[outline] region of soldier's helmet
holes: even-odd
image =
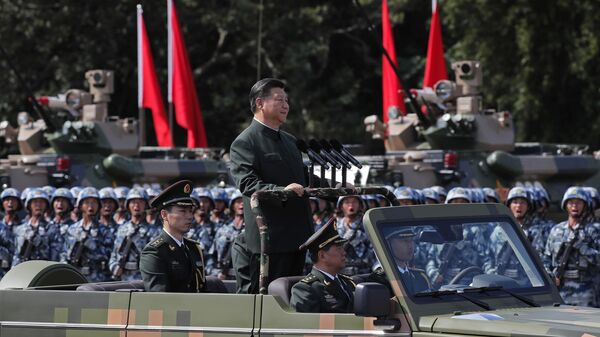
[[[122,186],[118,186],[120,187],[115,187],[113,190],[118,200],[119,199],[126,199],[128,194],[129,194],[130,189],[128,187]]]
[[[572,186],[568,188],[563,196],[561,203],[561,208],[566,211],[566,204],[568,200],[573,199],[579,199],[583,201],[588,207],[589,203],[589,197],[585,191],[582,187],[574,186]]]
[[[11,197],[15,198],[18,202],[17,211],[21,209],[23,205],[23,203],[20,197],[20,193],[17,189],[13,188],[5,188],[0,195],[0,210],[3,210],[2,201],[7,198]]]
[[[116,206],[120,205],[119,204],[118,202],[118,198],[113,188],[109,187],[104,187],[98,191],[99,198],[100,200],[104,200],[109,199],[114,201]]]
[[[437,192],[432,188],[424,188],[426,189],[422,189],[421,191],[423,195],[426,200],[430,200],[437,204],[439,203],[439,196]]]
[[[447,193],[446,189],[440,186],[431,186],[433,187],[429,187],[438,193],[438,196],[445,197],[447,197]]]
[[[402,187],[399,187],[394,190],[394,194],[399,201],[402,200],[410,200],[416,203],[418,202],[415,197],[415,194],[413,189],[409,187],[404,186],[400,186]]]
[[[213,200],[216,201],[222,201],[226,204],[228,204],[229,200],[229,197],[225,189],[221,188],[213,188],[211,191],[213,195]]]
[[[74,204],[79,196],[80,191],[81,193],[82,188],[78,186],[75,186],[71,188],[70,191],[73,197]]]
[[[132,188],[128,193],[126,198],[125,201],[125,209],[129,210],[128,206],[130,201],[134,199],[141,199],[145,201],[147,205],[148,203],[148,196],[145,190],[141,188]]]
[[[70,208],[68,209],[72,209],[74,204],[74,199],[72,194],[69,189],[65,188],[59,188],[54,191],[54,192],[51,197],[50,202],[51,206],[53,204],[56,198],[62,198],[66,199],[69,203]]]
[[[584,187],[584,189],[587,193],[591,199],[592,201],[591,209],[596,209],[600,208],[600,194],[596,188],[592,187]]]
[[[364,210],[368,207],[367,206],[364,200],[358,195],[347,195],[343,196],[339,196],[335,207],[339,209],[342,205],[343,201],[348,198],[356,198],[359,202],[359,203],[363,210]]]
[[[238,190],[237,190],[231,195],[229,203],[229,208],[232,208],[233,205],[236,200],[241,198],[243,197],[242,193]]]
[[[424,204],[425,202],[425,196],[423,195],[421,190],[417,189],[413,189],[413,192],[416,205],[417,204]]]
[[[470,193],[464,188],[460,187],[456,187],[454,188],[453,188],[449,191],[445,202],[446,204],[451,203],[452,200],[459,199],[464,199],[470,203],[472,202],[471,199]]]
[[[86,187],[82,189],[77,198],[76,206],[77,208],[81,207],[81,204],[83,200],[91,198],[95,199],[98,201],[98,205],[100,205],[100,197],[97,189],[93,187]]]
[[[541,186],[536,186],[532,188],[534,192],[537,196],[538,202],[544,202],[547,204],[544,206],[548,206],[549,205],[551,201],[549,195],[545,189]]]
[[[525,187],[518,186],[511,188],[511,189],[508,194],[507,198],[505,202],[507,206],[510,206],[510,204],[513,200],[517,198],[521,198],[525,199],[528,205],[530,211],[532,207],[532,204],[531,195],[529,192]]]
[[[377,202],[378,201],[375,195],[362,195],[361,200],[362,198],[362,202],[366,205],[365,210],[369,208],[369,201],[373,201]]]
[[[160,194],[161,191],[159,189],[150,187],[151,188],[147,188],[146,191],[148,198],[148,200],[152,200],[153,199]]]
[[[29,211],[32,200],[37,199],[41,199],[46,201],[46,206],[48,209],[50,205],[50,201],[48,195],[40,188],[33,188],[27,193],[27,197],[25,202],[25,206],[28,211]]]
[[[500,203],[500,198],[498,194],[494,189],[485,187],[487,188],[483,188],[483,191],[485,195],[486,199],[490,199],[497,203]]]
[[[466,191],[470,194],[472,203],[481,203],[485,202],[485,195],[481,189],[477,188],[471,188]]]
[[[206,198],[209,200],[211,204],[211,208],[215,207],[214,197],[212,192],[210,189],[198,187],[194,189],[195,194],[198,199],[198,206],[200,203],[200,198]]]
[[[25,206],[27,199],[29,192],[34,188],[28,187],[25,187],[21,193],[21,195],[20,197],[23,205],[24,204]]]
[[[42,189],[48,196],[52,196],[56,190],[56,188],[52,186],[48,185],[46,185],[42,187]]]

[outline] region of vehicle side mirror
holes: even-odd
[[[371,282],[357,284],[354,295],[354,311],[357,316],[372,317],[383,318],[388,316],[390,312],[390,307],[389,302],[391,297],[388,288],[382,284]]]

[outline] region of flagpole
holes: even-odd
[[[175,142],[174,127],[174,115],[173,94],[172,90],[173,80],[173,47],[172,49],[173,42],[172,19],[172,0],[167,0],[167,8],[168,42],[168,49],[167,47],[168,55],[168,117],[169,125],[171,136],[172,143],[174,147],[176,146]]]
[[[138,114],[139,142],[140,146],[146,146],[146,127],[145,112],[143,106],[143,90],[144,92],[143,83],[143,68],[142,45],[142,28],[143,12],[141,4],[137,4],[137,52],[138,74]]]

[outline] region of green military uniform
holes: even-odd
[[[260,241],[256,218],[251,209],[250,198],[253,193],[262,190],[280,190],[292,183],[297,183],[307,187],[307,177],[301,154],[296,146],[296,139],[288,133],[271,129],[254,119],[248,128],[243,131],[233,142],[230,149],[231,165],[231,174],[243,196],[245,229],[245,243],[248,251],[252,254],[249,265],[250,275],[252,282],[249,292],[258,292],[258,283]],[[270,265],[269,270],[270,281],[280,277],[297,275],[301,273],[304,265],[304,254],[295,250],[312,234],[312,222],[308,198],[289,199],[285,204],[279,203],[261,204],[261,208],[268,224]]]
[[[198,242],[183,237],[181,245],[163,229],[160,232],[159,236],[146,245],[141,253],[140,268],[146,291],[169,292],[200,292],[204,290],[205,284],[205,271],[202,251]],[[190,196],[191,190],[191,182],[183,180],[170,186],[150,202],[151,207],[161,209],[173,205],[190,207],[196,204]]]
[[[290,303],[298,312],[321,312],[348,313],[353,311],[353,305],[355,285],[350,277],[342,274],[330,275],[314,266],[312,272],[292,287]],[[299,249],[302,251],[307,248],[313,254],[318,254],[319,250],[326,249],[331,245],[341,245],[348,241],[341,238],[338,233],[334,223],[332,219],[308,239]],[[339,270],[343,269],[343,265],[339,265]]]
[[[350,277],[342,274],[337,274],[337,279],[332,279],[314,267],[310,274],[292,287],[291,304],[298,312],[318,312],[341,313],[348,313],[353,312],[353,294],[356,286]]]

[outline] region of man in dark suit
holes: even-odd
[[[253,193],[260,190],[287,189],[295,191],[300,197],[304,193],[303,187],[307,185],[307,177],[300,152],[297,148],[295,137],[279,128],[286,121],[289,110],[289,104],[285,84],[278,79],[266,78],[255,83],[250,92],[250,106],[254,116],[250,126],[235,139],[230,148],[231,172],[237,186],[242,193],[244,202],[245,240],[247,259],[233,259],[239,261],[247,261],[249,275],[240,275],[241,290],[246,288],[248,293],[258,293],[260,240],[255,218],[250,206],[250,198]],[[282,203],[260,204],[269,228],[270,245],[269,256],[269,282],[279,277],[297,275],[301,275],[306,253],[296,250],[312,233],[311,216],[308,198],[299,198]],[[245,266],[234,266],[236,270],[242,270]]]
[[[141,254],[140,269],[144,282],[145,291],[164,292],[203,292],[205,287],[205,277],[203,257],[202,251],[198,242],[188,239],[184,236],[191,228],[193,217],[193,211],[196,205],[194,200],[190,197],[192,182],[184,180],[171,185],[150,202],[150,206],[158,210],[163,224],[163,228],[158,236],[145,246]]]
[[[308,248],[310,257],[314,264],[311,273],[293,286],[291,293],[290,304],[299,312],[305,312],[322,313],[326,312],[339,313],[349,313],[353,311],[353,305],[355,285],[350,277],[339,273],[345,267],[346,259],[346,253],[343,246],[348,240],[341,238],[335,226],[335,220],[332,219],[320,229],[301,246],[300,251]]]

